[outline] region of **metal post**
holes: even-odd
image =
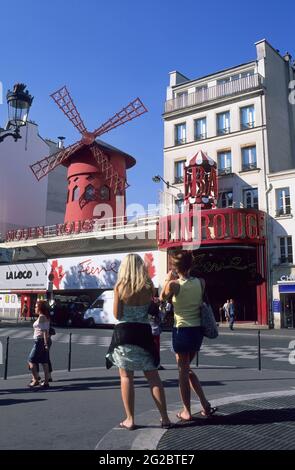
[[[7,337],[6,346],[6,352],[5,363],[4,376],[4,380],[7,380],[8,364],[9,345],[9,337]]]
[[[261,343],[260,330],[258,330],[258,370],[261,371]]]
[[[71,370],[71,361],[72,345],[72,333],[70,333],[69,336],[69,342],[68,359],[68,372],[72,371]]]
[[[199,351],[197,351],[196,356],[196,367],[200,366],[199,365]]]

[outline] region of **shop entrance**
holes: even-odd
[[[281,305],[282,321],[282,325],[280,325],[284,328],[295,328],[295,293],[284,293],[286,294],[281,294]]]
[[[192,273],[199,277],[203,277],[206,282],[208,296],[214,312],[217,321],[225,321],[224,313],[222,307],[227,300],[233,299],[235,304],[235,320],[241,322],[254,322],[258,321],[257,306],[257,272],[256,247],[219,247],[203,247],[193,252],[194,260],[194,266]]]

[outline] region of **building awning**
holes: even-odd
[[[283,284],[279,285],[279,292],[282,293],[295,293],[295,283],[289,283],[287,284]]]

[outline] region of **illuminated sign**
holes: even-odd
[[[161,217],[159,221],[158,230],[158,247],[162,249],[184,246],[189,243],[194,244],[198,247],[202,244],[231,243],[263,243],[266,237],[265,216],[264,212],[252,209],[222,209],[202,210],[197,213],[193,211]],[[199,227],[199,232],[198,236],[186,228]],[[199,225],[194,219],[199,217]]]

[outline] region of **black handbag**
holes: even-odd
[[[55,329],[52,327],[50,327],[49,330],[49,336],[54,336],[56,333]]]
[[[149,306],[148,312],[148,316],[149,315],[153,317],[158,317],[159,315],[159,306],[156,302],[152,301],[151,302]]]

